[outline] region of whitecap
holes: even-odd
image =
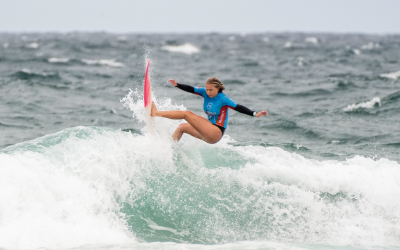
[[[366,50],[371,50],[377,48],[381,47],[380,46],[380,44],[378,43],[373,43],[371,42],[367,44],[362,46],[361,49]]]
[[[286,42],[284,46],[286,48],[291,48],[293,46],[291,42]]]
[[[4,47],[5,49],[9,47],[9,44],[8,43],[4,43],[3,45],[3,49]]]
[[[364,108],[371,109],[375,106],[377,105],[381,106],[381,101],[379,97],[374,97],[372,100],[356,104],[353,104],[349,105],[342,110],[347,111],[352,111],[360,108]]]
[[[48,58],[48,62],[53,63],[66,63],[70,61],[70,59],[68,58],[61,58],[51,57],[53,58]]]
[[[170,52],[181,53],[188,54],[192,54],[199,53],[200,51],[200,49],[193,45],[189,43],[187,43],[182,45],[176,46],[163,46],[162,49]]]
[[[115,59],[102,59],[98,60],[82,59],[81,61],[89,65],[99,65],[113,67],[120,68],[118,67],[123,67],[124,65],[123,63],[115,61]]]
[[[269,37],[264,37],[262,40],[265,42],[269,42]]]
[[[400,77],[400,70],[396,72],[387,73],[385,74],[381,74],[380,77],[387,78],[391,79],[396,80]]]
[[[298,60],[297,65],[301,67],[302,66],[303,66],[305,62],[304,63],[304,58],[303,57],[299,57]]]
[[[305,43],[306,42],[314,44],[319,44],[319,39],[315,37],[308,37],[305,39]]]
[[[127,37],[125,36],[118,36],[117,39],[119,42],[126,42],[127,41]]]
[[[31,43],[27,45],[26,44],[26,48],[34,49],[38,49],[39,48],[39,44],[37,43]]]
[[[229,39],[229,41],[235,41],[235,36],[231,36],[227,39]]]
[[[352,49],[352,52],[356,55],[360,55],[361,53],[362,52],[358,49]]]
[[[21,71],[28,74],[31,74],[33,72],[31,70],[27,68],[23,68]]]

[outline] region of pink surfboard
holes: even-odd
[[[150,105],[151,107],[151,89],[150,76],[148,72],[149,68],[150,60],[150,58],[147,63],[147,65],[145,74],[144,85],[144,107],[146,108]]]
[[[152,100],[151,86],[149,70],[150,58],[147,63],[144,82],[144,102],[145,112],[146,124],[148,131],[153,132],[155,128],[154,126],[154,122],[150,114],[151,114]]]

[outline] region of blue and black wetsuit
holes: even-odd
[[[189,85],[181,84],[177,83],[177,87],[185,91],[202,96],[204,98],[204,102],[203,107],[204,111],[207,115],[209,121],[220,129],[223,135],[226,128],[227,128],[228,118],[228,107],[242,113],[252,116],[254,116],[254,111],[252,111],[246,107],[237,103],[233,101],[227,96],[221,92],[217,94],[214,98],[211,98],[207,95],[205,87],[194,87]]]

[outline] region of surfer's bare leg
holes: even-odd
[[[165,118],[174,119],[185,119],[189,123],[190,127],[186,125],[182,125],[182,127],[178,127],[173,136],[173,139],[178,141],[182,136],[183,133],[187,133],[195,137],[203,140],[209,143],[214,143],[218,142],[221,138],[222,134],[221,130],[214,125],[209,121],[201,116],[197,115],[190,111],[158,111],[153,101],[152,106],[151,116],[160,116]],[[195,131],[191,130],[192,127]]]
[[[188,123],[181,123],[175,131],[172,137],[175,141],[179,141],[184,133],[186,133],[194,137],[202,140],[203,138],[203,136],[195,129]]]

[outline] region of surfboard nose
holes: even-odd
[[[150,58],[147,63],[146,72],[145,71],[144,88],[144,106],[145,108],[149,105],[151,104],[151,89],[150,76],[148,72],[149,68],[150,60]]]

